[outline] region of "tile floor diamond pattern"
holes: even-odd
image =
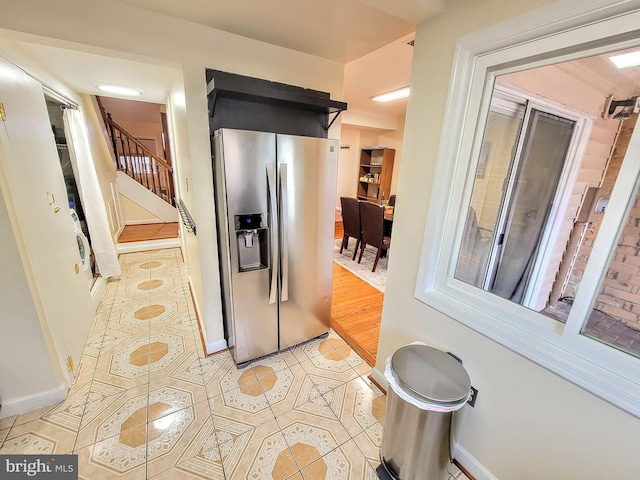
[[[125,290],[127,294],[138,295],[149,295],[157,290],[171,288],[175,285],[172,276],[163,276],[163,277],[150,280],[142,277],[127,285]]]
[[[122,388],[102,383],[98,381],[94,381],[93,383],[89,382],[75,392],[70,394],[68,398],[54,409],[42,417],[44,420],[75,432],[79,430],[82,422],[90,422],[106,408],[112,403],[117,400],[124,391]]]
[[[195,436],[194,439],[178,460],[178,469],[189,473],[207,478],[224,478],[221,458],[217,440],[213,428],[213,422],[209,421],[204,423]]]
[[[184,347],[183,338],[180,336],[163,333],[154,335],[149,338],[142,338],[134,341],[114,354],[110,369],[112,374],[126,378],[136,378],[165,369],[184,352]]]
[[[296,422],[283,428],[284,437],[290,446],[298,465],[302,468],[325,454],[330,452],[338,446],[338,442],[334,437],[331,431],[316,425],[311,425],[300,422]]]
[[[204,385],[204,381],[203,368],[199,358],[198,353],[194,351],[188,356],[185,359],[170,375],[171,378],[178,379],[198,385]]]
[[[262,392],[260,385],[257,380],[250,383],[241,385],[239,388],[223,392],[222,397],[227,406],[250,413],[255,413],[269,408],[266,398]]]
[[[227,351],[205,357],[189,290],[187,272],[179,249],[121,254],[122,276],[109,280],[82,358],[82,371],[64,402],[0,421],[0,453],[76,453],[79,457],[79,477],[89,479],[211,479],[216,480],[257,479],[300,480],[337,479],[374,479],[384,420],[385,396],[366,379],[370,371],[363,361],[335,332],[250,363],[248,367],[238,370]],[[459,479],[465,478],[452,467]]]
[[[141,305],[136,304],[123,311],[118,324],[131,327],[148,326],[150,321],[153,324],[163,322],[173,317],[178,311],[178,305],[177,301],[170,299],[157,299],[154,303]]]
[[[290,453],[286,442],[280,432],[276,432],[263,440],[255,457],[249,473],[249,478],[286,478],[297,470]]]
[[[111,328],[106,331],[103,329],[100,333],[100,340],[95,342],[95,345],[91,345],[95,351],[96,355],[91,355],[98,357],[106,355],[107,352],[111,350],[130,339],[131,335],[131,332],[126,332]],[[88,345],[85,349],[84,356],[92,354],[87,351]]]
[[[27,433],[27,434],[11,439],[5,440],[0,450],[0,454],[49,454],[54,452],[56,444],[55,440],[33,433]]]

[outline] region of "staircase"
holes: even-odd
[[[98,96],[98,103],[105,123],[115,156],[117,170],[121,171],[169,204],[175,207],[174,195],[173,170],[170,164],[152,152],[111,118],[111,114],[106,112]]]

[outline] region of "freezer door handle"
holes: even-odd
[[[276,189],[275,166],[273,162],[268,162],[266,166],[269,200],[269,213],[270,251],[271,257],[270,261],[271,265],[271,273],[269,293],[269,303],[274,304],[277,300],[277,284],[279,263],[278,258],[278,242],[277,237],[278,215],[278,211]]]
[[[280,167],[280,196],[281,208],[280,212],[281,224],[281,245],[282,250],[281,255],[281,271],[282,275],[281,286],[281,302],[288,301],[288,278],[289,274],[288,257],[288,192],[287,169],[287,164],[283,163]]]

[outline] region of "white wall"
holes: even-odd
[[[81,95],[87,130],[88,139],[92,154],[95,168],[102,194],[108,213],[112,218],[109,226],[114,244],[117,240],[117,236],[124,225],[121,224],[122,216],[118,195],[113,193],[118,191],[116,186],[117,176],[114,162],[115,158],[107,142],[107,132],[96,102],[94,97],[86,95]]]
[[[174,160],[182,172],[178,181],[180,197],[185,196],[187,205],[197,225],[197,235],[183,243],[188,250],[186,256],[198,312],[206,325],[204,334],[209,345],[222,345],[223,335],[220,298],[209,137],[207,114],[205,71],[207,67],[329,92],[332,98],[342,99],[343,65],[323,59],[118,3],[93,0],[69,0],[62,4],[45,0],[35,0],[28,2],[11,2],[3,7],[0,23],[0,35],[55,46],[112,55],[131,60],[144,58],[146,62],[182,68],[184,91],[176,95],[184,103],[178,119],[172,121],[182,132],[176,140],[187,145],[174,145],[176,152],[185,156]],[[184,190],[188,182],[192,197]],[[337,121],[330,134],[336,131]]]
[[[165,106],[160,104],[145,102],[138,102],[130,100],[124,100],[101,96],[101,102],[107,113],[111,113],[114,121],[137,139],[151,139],[155,141],[155,150],[152,150],[155,154],[164,159],[164,154],[162,140],[162,129],[161,112],[165,112]]]
[[[4,410],[44,391],[56,389],[60,386],[51,362],[51,357],[48,346],[44,338],[37,311],[32,296],[5,203],[4,196],[0,193],[0,249],[2,257],[2,274],[0,274],[0,302],[2,313],[0,317],[0,373],[0,400],[4,405]],[[7,416],[0,412],[0,417]]]
[[[404,118],[395,118],[395,130],[381,130],[355,125],[343,123],[340,136],[341,145],[349,145],[349,149],[340,150],[338,173],[338,184],[336,200],[336,208],[340,208],[340,196],[357,196],[357,185],[359,173],[360,155],[361,149],[367,146],[382,146],[395,149],[394,165],[390,192],[384,192],[387,198],[393,194],[397,194],[398,180],[402,155],[402,142],[404,134]]]
[[[161,223],[162,221],[155,215],[130,199],[121,193],[120,194],[119,199],[125,223],[133,225],[138,224],[142,224]]]
[[[349,149],[341,149],[339,155],[337,181],[336,208],[341,208],[340,197],[344,196],[351,197],[356,197],[360,154],[360,131],[356,128],[343,124],[340,139],[341,146],[349,146]]]
[[[385,360],[400,346],[417,339],[460,355],[479,393],[475,409],[465,407],[460,444],[497,478],[507,480],[636,478],[640,469],[640,420],[632,416],[414,299],[415,286],[446,102],[456,39],[463,35],[486,27],[548,2],[544,0],[521,2],[450,0],[443,15],[420,26],[417,33],[409,103],[398,188],[402,195],[394,220],[394,252],[390,259],[376,369],[383,372]]]

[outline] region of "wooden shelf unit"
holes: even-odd
[[[395,153],[395,149],[380,147],[366,147],[361,150],[360,162],[358,179],[357,194],[358,199],[369,201],[375,203],[380,203],[383,195],[385,200],[389,200],[390,194],[393,168]],[[372,181],[363,181],[368,176],[373,177]]]

